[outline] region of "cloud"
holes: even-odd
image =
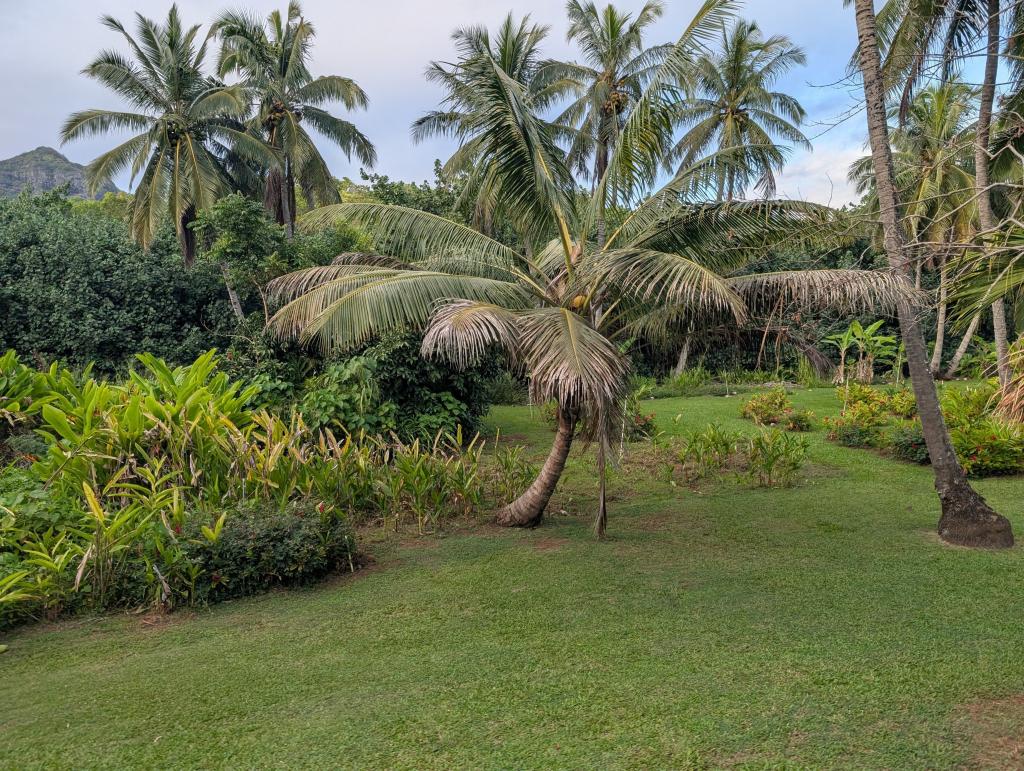
[[[847,179],[847,170],[854,161],[866,154],[866,150],[853,139],[846,141],[818,143],[812,152],[801,151],[791,159],[778,179],[777,185],[780,197],[826,204],[836,207],[857,201],[860,197]]]

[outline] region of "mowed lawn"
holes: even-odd
[[[1024,763],[1024,564],[1021,548],[995,554],[947,547],[933,535],[938,512],[929,469],[830,445],[820,430],[811,435],[811,465],[796,488],[758,491],[731,477],[696,489],[670,484],[656,462],[639,450],[613,477],[609,540],[596,542],[589,527],[594,492],[589,456],[574,456],[555,514],[534,531],[501,531],[490,526],[375,546],[377,564],[365,573],[307,590],[283,592],[160,620],[118,616],[23,630],[5,637],[11,649],[0,657],[0,768],[168,767],[543,768],[762,768],[793,767],[880,768],[1021,767]],[[679,432],[714,420],[752,433],[754,426],[737,418],[741,398],[701,397],[650,402],[665,433]],[[496,408],[491,425],[543,454],[551,435],[536,413],[524,408]],[[987,480],[978,486],[1024,538],[1024,479]],[[833,391],[798,391],[793,401],[822,415],[837,410]]]

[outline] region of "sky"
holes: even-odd
[[[493,29],[514,4],[505,0],[303,0],[303,12],[318,30],[312,64],[313,74],[338,74],[354,78],[370,96],[369,110],[345,114],[337,106],[334,111],[355,123],[376,145],[379,158],[376,171],[396,179],[419,181],[431,178],[434,158],[447,159],[455,145],[441,138],[413,145],[408,128],[414,119],[438,105],[442,92],[422,77],[430,60],[451,60],[454,55],[450,34],[457,27],[481,23]],[[136,10],[155,19],[164,19],[171,3],[159,0],[0,0],[3,43],[0,55],[7,109],[0,112],[0,159],[44,145],[56,147],[74,161],[85,164],[115,144],[114,136],[88,138],[60,147],[59,128],[69,113],[86,108],[120,108],[118,98],[79,72],[103,48],[126,50],[122,38],[99,23],[100,15],[111,14],[129,25]],[[854,13],[839,0],[745,0],[739,14],[758,22],[765,35],[786,34],[807,52],[807,66],[793,71],[777,88],[799,98],[808,115],[803,131],[813,142],[813,152],[794,151],[779,181],[778,196],[839,206],[857,198],[845,179],[848,165],[864,153],[865,130],[857,84],[843,79],[855,41]],[[514,6],[515,14],[531,13],[533,20],[552,27],[544,48],[547,56],[572,59],[577,55],[566,41],[562,0],[519,0]],[[287,0],[178,0],[185,22],[207,24],[224,8],[247,8],[264,16]],[[667,0],[666,12],[647,36],[650,44],[675,41],[700,5],[699,0]],[[349,161],[341,151],[322,141],[321,148],[335,176],[359,179],[359,162]],[[636,11],[643,0],[616,0],[617,7]],[[124,177],[114,180],[124,190],[130,181]]]

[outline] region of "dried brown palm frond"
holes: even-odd
[[[879,271],[844,269],[823,269],[819,270],[784,271],[736,276],[727,280],[729,286],[743,298],[751,310],[770,310],[780,302],[804,309],[833,309],[840,312],[893,311],[901,300],[918,305],[922,299],[921,293],[914,289],[905,278],[891,271]]]

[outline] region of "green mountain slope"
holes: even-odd
[[[28,188],[37,193],[47,191],[67,183],[71,195],[87,197],[85,167],[79,164],[73,163],[55,149],[43,146],[31,151],[0,161],[0,197],[13,196]],[[105,193],[119,191],[113,184],[107,183],[98,192],[98,197],[102,197]]]

